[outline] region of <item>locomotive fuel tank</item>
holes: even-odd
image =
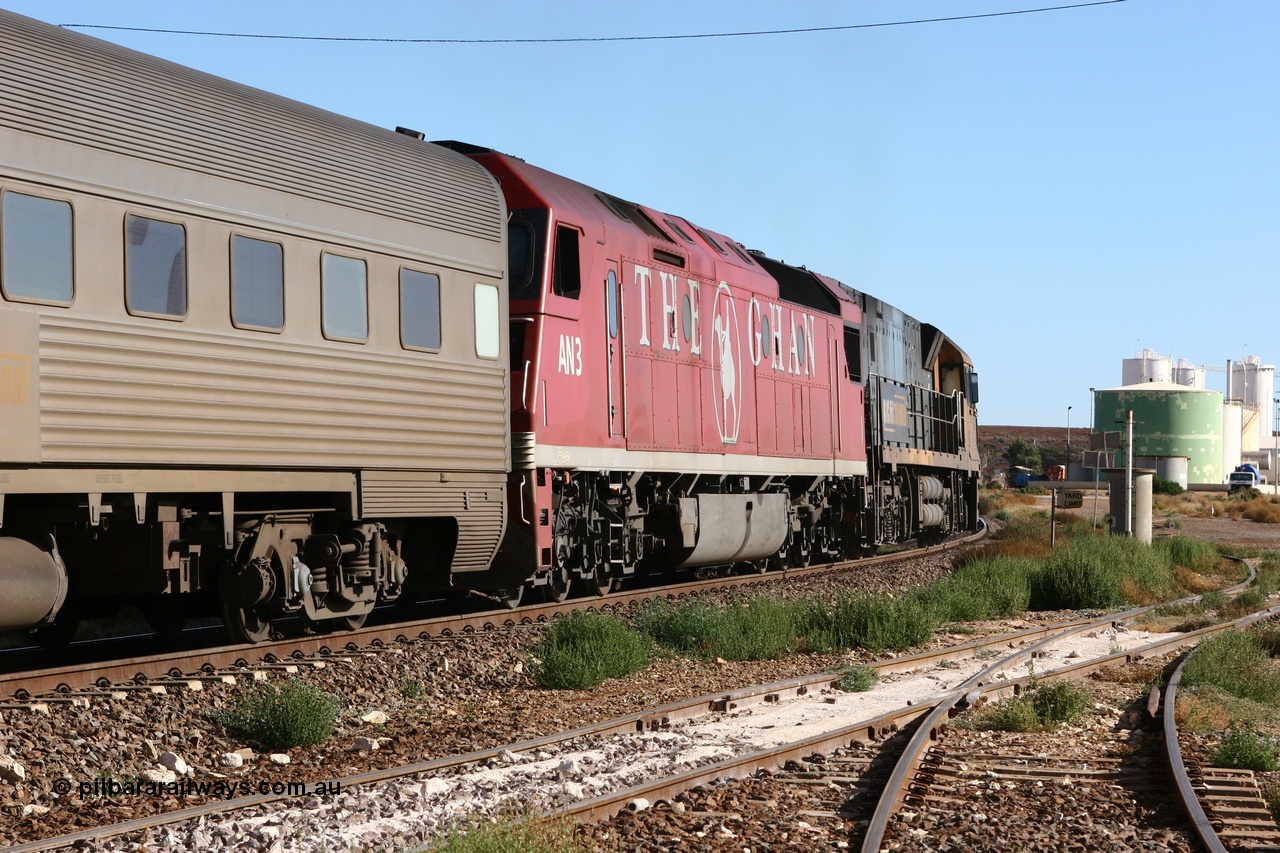
[[[778,552],[786,542],[789,533],[788,502],[786,495],[775,493],[728,494],[705,493],[679,500],[679,514],[684,547],[693,548],[681,566],[692,567],[762,560]]]

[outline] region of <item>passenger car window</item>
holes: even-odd
[[[440,300],[440,280],[438,276],[402,267],[400,274],[401,339],[403,347],[437,350],[441,345]]]
[[[0,221],[3,227],[0,236],[0,285],[6,298],[14,300],[29,300],[69,304],[73,297],[73,218],[71,205],[66,202],[6,191],[0,211]]]
[[[182,225],[128,214],[126,218],[126,308],[131,313],[152,314],[180,318],[187,314],[187,285],[185,229]]]
[[[366,265],[363,260],[327,253],[322,253],[322,328],[325,338],[365,342],[368,336],[367,283]]]
[[[474,294],[475,314],[475,346],[477,356],[487,358],[498,358],[500,350],[500,335],[499,292],[496,286],[477,283]]]
[[[238,327],[248,327],[272,330],[282,329],[284,322],[283,249],[280,244],[237,235],[231,238],[231,303],[233,324]]]

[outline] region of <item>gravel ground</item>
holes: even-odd
[[[340,656],[319,669],[301,665],[297,674],[270,670],[272,680],[300,677],[344,699],[335,735],[319,747],[287,749],[289,764],[278,764],[254,745],[234,739],[207,717],[252,684],[253,673],[241,673],[235,685],[210,680],[198,691],[174,687],[164,694],[132,689],[119,699],[106,692],[89,696],[87,707],[52,701],[47,714],[0,705],[0,846],[141,817],[217,799],[217,793],[184,790],[181,795],[147,796],[112,792],[108,782],[138,780],[161,770],[159,758],[170,751],[191,769],[185,779],[258,791],[263,783],[305,784],[313,791],[315,782],[512,743],[573,728],[681,699],[823,671],[866,656],[802,656],[785,661],[728,663],[660,659],[633,677],[613,680],[592,691],[558,691],[551,702],[523,671],[527,651],[543,630],[537,627],[405,644],[366,654]],[[777,581],[769,594],[831,596],[851,585],[894,592],[930,581],[948,571],[953,554],[939,552],[896,566],[866,567],[831,575]],[[240,767],[225,767],[221,756],[239,751],[246,757]],[[6,759],[21,766],[20,777],[4,773]],[[359,749],[360,739],[377,740],[378,750]],[[55,786],[70,783],[70,793],[58,794]],[[1013,630],[1006,625],[991,625],[991,632]]]
[[[1107,671],[1084,683],[1095,704],[1084,720],[1050,733],[981,732],[953,726],[935,748],[944,755],[943,766],[958,774],[950,787],[922,805],[910,805],[891,826],[882,849],[926,853],[968,853],[972,851],[1189,851],[1197,849],[1161,784],[1164,779],[1158,732],[1145,715],[1145,683],[1158,669],[1150,663]],[[626,851],[746,851],[859,849],[863,824],[874,804],[856,784],[812,778],[822,772],[826,763],[800,764],[788,772],[697,789],[643,812],[623,814],[595,826],[580,828],[579,833],[594,849]],[[984,756],[1004,756],[999,765],[1025,771],[1053,755],[1056,767],[1074,770],[1042,782],[989,767]],[[835,755],[836,778],[846,779],[852,774],[840,759],[875,758],[879,751],[873,747]],[[1100,769],[1117,769],[1120,779],[1098,780],[1089,776]]]
[[[535,687],[522,669],[527,651],[541,631],[528,628],[441,640],[417,641],[376,654],[348,656],[317,670],[303,666],[298,676],[342,697],[346,705],[334,737],[319,747],[288,750],[289,764],[280,764],[229,736],[206,715],[225,706],[253,677],[245,673],[236,685],[206,683],[203,690],[174,689],[162,695],[130,690],[123,699],[102,695],[91,698],[87,707],[52,703],[49,715],[0,707],[0,844],[16,843],[175,809],[216,798],[216,794],[189,792],[184,796],[102,795],[94,791],[94,782],[136,780],[157,769],[161,754],[170,751],[191,767],[186,778],[195,782],[247,784],[254,792],[263,782],[303,784],[505,744],[568,729],[679,699],[779,680],[865,660],[865,656],[804,656],[785,661],[736,663],[660,660],[634,677],[612,680],[594,691],[548,693]],[[933,554],[898,566],[862,568],[837,575],[780,582],[770,586],[770,595],[832,595],[849,586],[896,591],[931,580],[948,571],[951,555]],[[1028,626],[1025,620],[981,626],[985,632],[1001,633]],[[1182,532],[1199,535],[1189,522],[1211,522],[1231,540],[1223,519],[1187,519]],[[240,767],[225,767],[221,756],[238,751],[247,756]],[[378,750],[359,749],[359,737],[378,742]],[[58,779],[72,784],[68,795],[54,793]],[[280,835],[268,826],[261,837],[268,842]],[[939,635],[937,644],[955,642],[957,638]],[[308,797],[303,804],[318,805],[320,798]],[[1061,614],[1044,614],[1044,621],[1052,621]],[[272,678],[290,677],[276,670]]]

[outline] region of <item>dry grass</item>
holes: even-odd
[[[1208,591],[1221,588],[1223,584],[1221,578],[1212,578],[1183,567],[1174,567],[1174,579],[1179,586],[1190,594],[1201,594]]]
[[[1195,691],[1179,691],[1176,712],[1176,720],[1179,728],[1197,732],[1218,731],[1226,729],[1236,717],[1227,705],[1228,696],[1220,691],[1209,689],[1202,689]]]
[[[1102,682],[1124,684],[1141,684],[1146,685],[1155,682],[1161,675],[1161,668],[1150,664],[1138,663],[1124,666],[1104,666],[1092,675],[1093,680]]]
[[[1280,505],[1275,498],[1259,498],[1245,504],[1242,514],[1246,518],[1254,522],[1272,524],[1280,523]]]
[[[1203,509],[1207,515],[1207,497],[1198,493],[1185,492],[1181,495],[1176,496],[1157,494],[1153,495],[1153,508],[1156,513],[1170,513],[1195,516]]]

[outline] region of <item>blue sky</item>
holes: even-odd
[[[949,332],[973,358],[982,378],[981,420],[990,424],[1065,425],[1068,405],[1078,428],[1087,419],[1089,388],[1119,385],[1122,360],[1144,347],[1212,366],[1250,352],[1272,365],[1280,356],[1280,3],[1269,0],[1127,0],[1103,6],[957,22],[744,38],[532,45],[363,44],[254,40],[90,30],[83,32],[382,126],[405,125],[427,134],[491,146],[617,195],[686,217],[779,258],[834,276]],[[221,0],[209,3],[0,0],[5,8],[50,22],[303,35],[466,39],[595,37],[824,27],[1027,9],[1049,4],[1017,0],[892,0],[852,2],[725,0],[411,2],[378,0],[355,3]]]

